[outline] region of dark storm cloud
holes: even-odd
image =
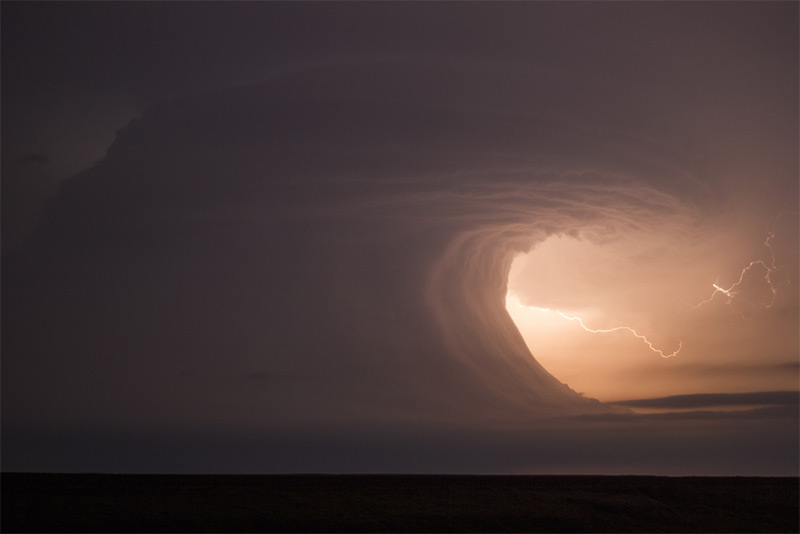
[[[724,394],[703,394],[681,395],[660,398],[620,401],[613,403],[624,406],[653,408],[670,408],[674,409],[737,406],[789,405],[796,406],[800,400],[800,394],[796,391],[777,391],[773,392],[734,393]]]
[[[440,421],[470,413],[473,419],[530,417],[540,413],[601,409],[555,380],[533,360],[504,309],[504,279],[512,255],[529,247],[538,232],[585,229],[600,238],[641,222],[646,214],[679,209],[672,197],[621,177],[626,173],[658,174],[645,149],[632,159],[614,152],[608,142],[555,121],[449,107],[427,97],[451,79],[446,73],[391,64],[317,70],[274,82],[157,105],[123,130],[103,161],[64,184],[24,255],[7,267],[8,288],[10,335],[4,338],[13,353],[27,347],[28,359],[8,362],[8,368],[28,377],[43,401],[24,408],[45,418],[78,417],[140,420],[155,416],[177,424],[189,416],[198,393],[218,425],[231,418],[245,424],[287,419],[424,417]],[[236,391],[220,378],[258,370],[281,376],[305,376],[303,387],[285,379],[261,390]],[[568,156],[581,166],[600,161],[590,179],[560,167]],[[63,378],[80,393],[69,402],[50,403]],[[94,401],[112,392],[120,398],[118,408]],[[188,366],[199,374],[190,384],[176,378]],[[464,99],[475,98],[470,89],[452,89]],[[46,331],[32,347],[28,335]],[[47,298],[47,309],[39,310],[39,298]]]
[[[205,65],[231,62],[231,81],[251,75],[264,81],[216,91],[183,90],[178,98],[161,98],[120,131],[104,159],[63,183],[23,250],[3,262],[3,464],[21,469],[221,471],[625,471],[691,471],[710,455],[709,433],[682,419],[661,429],[655,419],[602,418],[589,430],[562,415],[622,411],[576,394],[535,361],[504,307],[508,273],[513,257],[553,234],[567,234],[604,244],[630,232],[685,232],[705,213],[719,213],[737,189],[718,191],[727,176],[719,153],[744,146],[739,134],[715,125],[720,116],[729,120],[729,89],[742,101],[738,126],[777,137],[773,116],[761,117],[748,106],[781,92],[782,56],[764,70],[765,77],[736,86],[743,69],[725,35],[748,20],[733,7],[713,27],[722,45],[704,46],[708,30],[678,6],[561,8],[548,4],[501,4],[496,12],[477,4],[269,4],[145,5],[58,7],[70,16],[111,16],[107,26],[82,38],[62,73],[78,79],[79,66],[96,75],[111,58],[132,70],[112,68],[109,84],[127,85],[129,73],[145,73],[139,94],[166,96],[186,72],[204,89]],[[713,441],[725,451],[706,472],[785,473],[797,466],[787,454],[797,424],[755,419],[738,429],[716,420],[712,430],[734,442]],[[224,30],[182,53],[184,31],[211,20],[223,28],[245,20],[243,38],[228,41]],[[149,27],[147,51],[153,62],[137,52],[141,39],[114,33],[132,12],[132,27]],[[767,447],[774,458],[738,471],[732,465],[766,450],[751,430],[776,438]],[[240,46],[260,57],[256,70],[241,67]],[[681,464],[668,469],[658,454],[680,448]],[[251,30],[265,12],[277,33]],[[28,51],[17,56],[10,67],[22,79]],[[718,20],[714,9],[694,7],[701,21]],[[123,51],[107,57],[96,47],[98,40]],[[148,15],[152,8],[177,17],[183,24]],[[618,420],[634,421],[620,436]],[[758,45],[785,51],[782,41]],[[711,156],[704,135],[714,131]]]
[[[18,158],[17,162],[24,165],[44,165],[50,162],[50,158],[43,154],[28,154],[28,155]]]

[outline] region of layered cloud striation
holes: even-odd
[[[526,428],[542,417],[619,411],[573,391],[538,364],[506,310],[508,277],[513,259],[558,234],[603,244],[632,235],[679,235],[719,208],[707,183],[699,179],[690,153],[618,124],[603,129],[556,112],[561,88],[546,77],[509,68],[502,79],[506,89],[490,95],[498,67],[393,60],[317,66],[258,84],[154,105],[120,132],[103,160],[64,183],[23,252],[5,262],[3,273],[3,372],[15,380],[4,385],[4,423],[155,429],[310,429],[349,424],[427,424],[445,428]]]

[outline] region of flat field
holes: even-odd
[[[800,478],[752,477],[549,476],[388,475],[138,475],[2,473],[2,532],[514,532],[800,532]]]

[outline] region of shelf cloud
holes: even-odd
[[[118,132],[104,159],[62,183],[33,234],[3,265],[3,416],[15,465],[51,465],[27,459],[20,444],[28,440],[38,452],[54,433],[75,450],[94,440],[122,452],[122,434],[150,435],[176,446],[193,436],[208,456],[227,431],[252,460],[258,442],[299,468],[385,470],[397,455],[428,450],[439,459],[450,446],[465,454],[446,469],[504,471],[566,469],[570,447],[578,447],[576,469],[646,470],[651,455],[679,438],[695,443],[709,435],[677,416],[674,435],[661,444],[650,432],[660,419],[631,417],[628,407],[678,408],[789,402],[780,373],[798,373],[786,360],[796,348],[797,296],[780,294],[768,319],[750,314],[756,330],[723,340],[732,319],[715,308],[697,311],[690,326],[670,308],[647,305],[688,286],[698,302],[707,297],[722,265],[740,266],[776,219],[774,287],[795,283],[797,264],[791,209],[778,204],[797,195],[796,152],[782,141],[788,128],[776,105],[761,100],[785,88],[780,69],[765,69],[760,80],[743,80],[734,45],[703,46],[690,62],[662,34],[647,55],[624,54],[611,85],[591,60],[570,54],[534,69],[519,62],[442,55],[372,54],[318,58],[254,83],[162,99]],[[506,309],[510,289],[523,305],[583,311],[609,327],[632,323],[666,345],[681,337],[687,351],[706,354],[680,364],[638,359],[633,349],[583,344],[577,354],[598,356],[573,368],[617,361],[638,379],[658,373],[656,365],[673,365],[664,375],[689,376],[691,365],[736,370],[753,363],[741,346],[760,340],[766,361],[761,393],[717,394],[722,386],[703,372],[686,395],[606,404],[611,392],[577,389],[567,372],[541,365],[521,324]],[[723,419],[713,423],[726,436],[759,428],[775,438],[776,461],[761,469],[772,474],[797,468],[797,459],[786,454],[798,425],[785,422]],[[611,259],[582,264],[574,243],[606,252]],[[487,438],[463,445],[485,432],[507,436],[512,455],[502,459],[499,442]],[[397,470],[430,469],[428,462],[404,459]],[[762,446],[750,438],[740,449],[752,457]],[[711,39],[691,29],[688,42],[704,44]],[[699,466],[697,458],[681,452],[685,470]],[[380,444],[374,458],[364,456],[371,439]],[[310,464],[294,458],[307,442]],[[595,432],[598,450],[580,448]],[[551,249],[564,256],[544,259],[533,256]],[[496,456],[470,464],[484,448]],[[85,469],[93,460],[83,456],[71,464]],[[628,444],[617,452],[614,435],[623,435]],[[550,345],[573,334],[545,335]],[[748,280],[757,304],[763,291]],[[220,456],[208,464],[227,469]],[[96,460],[113,470],[113,459]],[[543,455],[533,461],[526,447]],[[155,468],[136,459],[137,469]],[[267,470],[278,464],[254,461]]]

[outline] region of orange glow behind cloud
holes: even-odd
[[[710,221],[700,223],[677,217],[656,222],[657,231],[625,233],[605,240],[586,232],[552,235],[515,259],[510,270],[506,307],[536,359],[553,374],[575,390],[604,401],[663,396],[696,392],[738,392],[798,389],[798,300],[796,283],[798,270],[796,246],[797,213],[774,218],[774,228],[742,219],[733,225]]]

